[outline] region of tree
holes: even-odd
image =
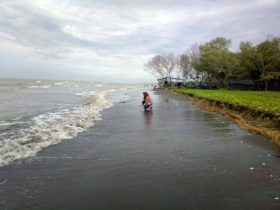
[[[203,44],[193,44],[188,50],[188,51],[177,56],[173,54],[163,55],[157,55],[152,58],[145,65],[145,70],[158,78],[169,77],[176,73],[176,76],[182,75],[183,78],[193,80],[198,87],[201,83],[213,85],[227,89],[230,79],[241,79],[262,80],[265,84],[267,90],[269,80],[274,79],[280,79],[280,37],[271,37],[256,46],[249,42],[240,42],[239,52],[231,52],[229,48],[231,44],[231,40],[223,37],[217,37]]]
[[[201,56],[200,47],[198,43],[194,43],[190,48],[189,47],[188,54],[190,61],[191,67],[190,65],[191,71],[190,69],[189,75],[190,79],[194,81],[197,88],[201,83],[203,80],[204,82],[205,77],[205,75],[204,71],[201,70],[201,68],[199,68],[200,64],[200,58]]]
[[[225,51],[221,56],[223,65],[219,70],[218,77],[218,79],[222,85],[224,87],[228,88],[229,80],[236,77],[236,75],[240,65],[240,61],[237,54],[229,51]]]
[[[170,53],[172,54],[170,54],[166,56],[162,56],[163,58],[163,64],[162,62],[163,68],[164,73],[165,71],[165,76],[167,77],[171,77],[171,76],[175,69],[178,63],[176,56],[174,56],[174,54]]]
[[[274,38],[269,40],[269,39],[263,42],[256,46],[255,64],[260,74],[260,79],[264,81],[265,83],[265,88],[267,91],[268,85],[268,81],[271,79],[279,79],[280,77],[280,37],[276,37]]]
[[[165,74],[163,66],[163,59],[164,59],[161,55],[157,55],[155,56],[149,61],[147,62],[149,63],[144,64],[144,70],[148,72],[149,73],[150,73],[157,78],[160,78],[165,77]]]
[[[183,78],[188,79],[188,77],[192,69],[191,64],[191,63],[190,59],[187,53],[182,53],[184,54],[179,55],[178,62],[179,71]]]
[[[239,63],[238,57],[234,53],[229,51],[229,47],[231,43],[231,40],[222,37],[218,37],[206,43],[199,46],[200,52],[200,56],[199,60],[194,63],[194,65],[197,71],[204,72],[205,76],[204,81],[209,84],[218,86],[223,87],[228,87],[228,83],[230,78],[231,78],[238,67]]]
[[[280,38],[274,37],[276,38],[268,39],[267,40],[254,47],[250,42],[241,42],[240,47],[239,57],[241,64],[241,75],[249,77],[255,80],[259,79],[264,81],[266,90],[267,90],[268,82],[271,79],[280,79]]]
[[[161,55],[157,55],[153,57],[149,62],[144,65],[144,70],[150,73],[156,77],[158,78],[169,77],[171,76],[175,69],[177,64],[178,64],[176,56],[173,55],[175,54],[170,54],[166,56]]]
[[[239,51],[238,55],[240,62],[240,67],[237,73],[237,77],[243,79],[248,79],[255,80],[260,79],[260,74],[258,70],[255,62],[256,50],[251,42],[241,42],[239,47]]]

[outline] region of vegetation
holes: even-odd
[[[177,92],[185,93],[187,94],[191,94],[208,99],[215,100],[228,103],[235,105],[239,105],[248,107],[257,110],[261,111],[268,112],[279,115],[280,113],[280,94],[279,92],[263,91],[243,91],[221,90],[203,90],[199,89],[179,88],[181,89],[176,89]]]
[[[220,88],[228,88],[230,79],[256,80],[263,81],[267,89],[267,84],[270,79],[280,79],[280,37],[274,37],[266,40],[255,46],[249,42],[241,42],[238,51],[234,52],[230,50],[231,40],[223,37],[218,37],[206,43],[200,44],[194,44],[185,52],[177,56],[170,54],[166,56],[162,55],[155,55],[145,66],[145,70],[157,77],[160,78],[168,76],[178,76],[182,77],[187,81],[192,82],[197,87],[203,84],[213,86]]]

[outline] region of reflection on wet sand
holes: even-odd
[[[154,111],[145,111],[143,112],[145,120],[147,125],[151,125],[152,124],[153,112]]]

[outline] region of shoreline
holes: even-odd
[[[271,138],[279,147],[280,145],[280,136],[279,125],[273,120],[278,118],[278,116],[275,116],[270,113],[265,112],[257,111],[252,108],[248,107],[239,106],[229,103],[221,102],[223,101],[209,99],[189,93],[185,93],[175,90],[170,90],[171,94],[182,95],[186,95],[188,100],[194,105],[206,111],[219,113],[236,123],[240,127],[252,132],[263,135],[263,136]]]
[[[0,209],[52,210],[57,209],[65,210],[88,209],[108,210],[129,209],[161,209],[165,210],[182,209],[224,209],[228,207],[232,209],[250,209],[261,210],[266,209],[279,210],[279,192],[280,172],[279,161],[280,149],[269,139],[265,139],[261,136],[239,128],[236,124],[217,113],[206,112],[186,101],[184,96],[175,96],[166,91],[150,92],[155,105],[151,112],[145,112],[139,106],[142,91],[136,90],[126,91],[131,98],[126,102],[116,102],[111,108],[102,111],[102,120],[96,121],[95,125],[84,132],[79,133],[76,137],[52,146],[40,151],[36,156],[16,161],[1,168],[0,184]]]

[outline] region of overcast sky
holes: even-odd
[[[223,0],[77,0],[0,0],[0,77],[78,80],[86,80],[116,82],[135,82],[156,81],[153,77],[143,71],[143,64],[155,54],[181,53],[195,42],[202,43],[218,36],[223,36],[232,40],[232,50],[237,50],[240,41],[250,41],[256,44],[266,39],[268,35],[280,36],[280,0],[237,0],[233,1]]]

